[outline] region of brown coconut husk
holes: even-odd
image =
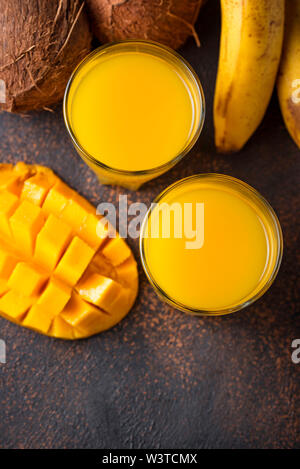
[[[201,44],[194,26],[204,0],[86,0],[88,12],[91,19],[92,26],[94,33],[101,42],[109,42],[130,39],[141,39],[157,41],[175,49],[179,48],[186,41],[189,36],[193,35],[198,46]]]
[[[91,50],[91,35],[83,0],[0,0],[0,59],[1,101],[3,101],[3,88],[5,101],[0,103],[0,109],[13,112],[25,111],[43,108],[47,109],[62,99],[67,82],[72,71],[82,58]]]

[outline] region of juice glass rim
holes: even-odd
[[[155,174],[159,172],[163,173],[179,162],[193,147],[197,141],[201,133],[204,123],[206,110],[204,92],[199,78],[191,65],[178,53],[169,47],[154,41],[146,40],[133,40],[127,40],[109,43],[99,47],[90,53],[76,66],[69,79],[65,90],[63,102],[63,114],[66,127],[73,144],[81,156],[83,156],[91,163],[115,174],[126,176],[139,176]],[[200,100],[200,115],[198,124],[193,136],[187,145],[179,153],[164,164],[148,169],[135,171],[129,170],[124,170],[112,167],[98,160],[89,153],[78,141],[72,129],[68,109],[68,100],[71,87],[74,80],[77,75],[87,63],[97,55],[102,53],[108,49],[124,45],[131,45],[149,46],[157,49],[165,54],[169,54],[179,62],[191,75],[194,80],[199,92]]]
[[[256,198],[261,202],[264,209],[270,216],[274,224],[276,239],[277,251],[276,260],[272,271],[267,281],[263,284],[261,289],[254,295],[249,294],[247,301],[243,300],[235,306],[222,309],[207,309],[203,308],[199,309],[187,306],[170,297],[159,285],[154,278],[148,265],[146,259],[143,233],[145,232],[146,225],[153,210],[153,205],[149,208],[142,223],[141,232],[139,243],[139,247],[141,260],[144,271],[150,283],[160,298],[166,303],[179,310],[192,315],[205,316],[220,316],[230,314],[243,309],[258,300],[270,287],[274,281],[278,273],[281,264],[283,253],[283,236],[281,226],[278,218],[274,210],[268,201],[254,188],[240,179],[230,176],[218,173],[201,173],[181,179],[172,184],[165,189],[154,199],[153,204],[158,204],[165,196],[176,188],[188,182],[195,180],[201,180],[207,178],[213,178],[217,180],[232,183],[248,192],[248,195]]]

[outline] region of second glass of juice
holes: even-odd
[[[277,216],[266,200],[254,189],[240,180],[220,174],[200,174],[178,181],[166,189],[152,204],[143,223],[140,244],[141,258],[146,275],[157,292],[167,303],[188,313],[202,315],[219,315],[231,313],[249,305],[262,296],[273,282],[278,272],[282,256],[282,232]]]
[[[66,89],[64,104],[64,116],[66,125],[75,147],[80,155],[97,174],[102,184],[116,184],[135,189],[145,182],[160,175],[175,165],[192,148],[199,136],[203,125],[205,110],[203,91],[197,75],[186,61],[171,49],[158,44],[146,41],[126,41],[101,47],[86,57],[76,69],[71,77]]]

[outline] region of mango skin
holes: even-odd
[[[85,338],[111,328],[125,317],[135,302],[138,291],[138,274],[136,261],[126,242],[118,236],[110,240],[107,229],[91,204],[59,179],[50,168],[37,165],[30,165],[20,162],[16,166],[0,163],[0,315],[13,322],[51,337],[70,340]]]

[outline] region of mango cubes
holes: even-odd
[[[0,163],[0,315],[16,323],[53,337],[68,339],[77,339],[87,337],[113,327],[129,312],[135,300],[138,289],[137,265],[130,249],[121,237],[109,238],[109,229],[97,215],[93,206],[59,179],[50,169],[42,166],[19,163],[15,166]]]

